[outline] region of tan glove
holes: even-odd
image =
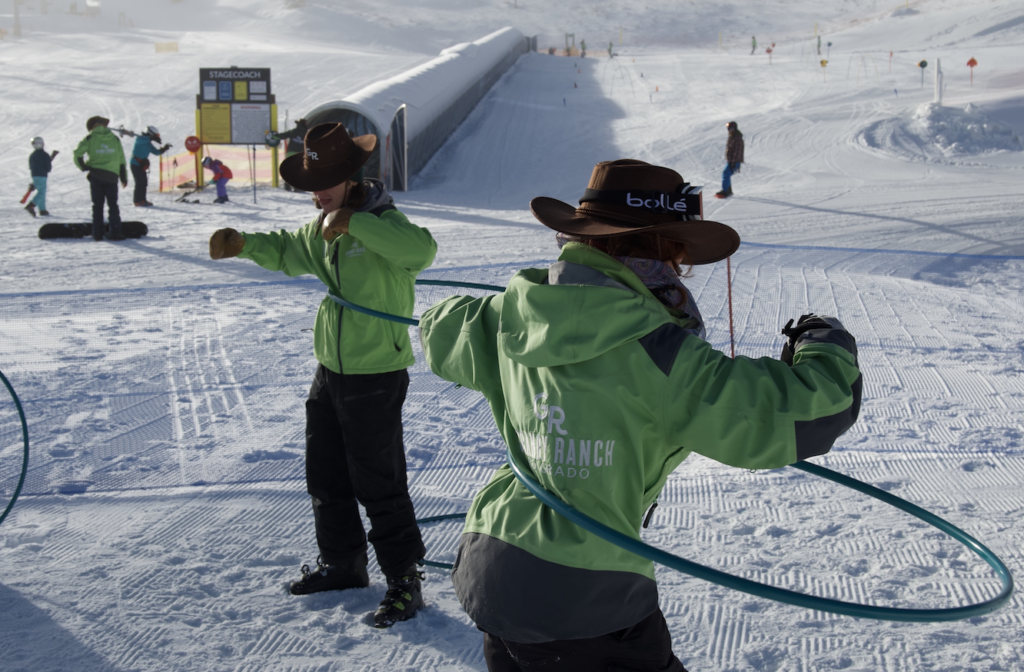
[[[327,215],[323,223],[322,234],[324,240],[329,242],[338,236],[348,233],[350,217],[355,213],[351,208],[343,207]]]
[[[210,257],[214,260],[233,257],[237,256],[245,246],[245,239],[243,235],[235,230],[230,228],[217,230],[211,237],[209,243],[209,251]]]

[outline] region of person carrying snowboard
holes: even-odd
[[[208,156],[203,159],[202,164],[203,168],[212,171],[213,175],[211,180],[216,186],[217,196],[214,200],[213,203],[224,203],[229,201],[226,189],[226,184],[233,176],[231,170],[218,159]]]
[[[130,166],[134,181],[134,206],[139,207],[148,207],[153,205],[147,198],[148,177],[147,173],[150,164],[149,155],[163,155],[171,146],[170,142],[159,148],[155,145],[162,141],[158,129],[153,126],[148,126],[146,131],[137,136],[134,144]]]
[[[783,331],[789,336],[780,359],[731,357],[711,347],[693,295],[683,283],[682,267],[714,263],[731,255],[741,242],[732,227],[685,214],[699,209],[681,195],[687,184],[675,170],[627,159],[597,164],[578,208],[545,196],[531,200],[533,216],[557,233],[561,254],[549,268],[520,270],[502,294],[479,298],[454,296],[428,309],[420,319],[421,342],[428,367],[442,378],[484,394],[506,446],[522,469],[560,500],[636,541],[647,509],[656,502],[669,475],[691,452],[743,469],[773,469],[827,452],[857,418],[862,384],[854,339],[836,318],[806,315]],[[550,509],[526,489],[507,464],[498,469],[471,504],[451,576],[458,600],[484,635],[483,654],[490,672],[618,670],[684,672],[660,608],[653,563],[589,532]]]
[[[44,150],[45,144],[42,137],[37,136],[31,139],[31,144],[34,149],[29,158],[29,164],[32,182],[36,194],[25,208],[34,218],[37,214],[38,207],[38,215],[45,216],[49,215],[46,205],[47,177],[52,168],[52,160],[59,151],[55,150],[49,154]]]
[[[80,142],[73,154],[76,165],[83,171],[88,172],[93,207],[92,212],[92,227],[94,241],[102,240],[104,236],[103,207],[105,201],[109,214],[109,230],[106,235],[109,240],[125,240],[118,205],[117,184],[119,180],[123,189],[127,186],[127,171],[124,151],[120,141],[107,127],[109,120],[100,116],[94,116],[87,120],[88,135]]]
[[[352,138],[340,122],[316,125],[306,134],[304,154],[287,157],[280,166],[281,177],[294,187],[313,193],[313,201],[321,213],[296,232],[246,233],[221,228],[210,238],[210,257],[216,259],[238,256],[290,276],[313,274],[326,285],[327,295],[320,304],[314,328],[314,351],[318,364],[306,405],[306,481],[312,503],[319,556],[314,571],[303,565],[303,577],[291,584],[290,592],[296,595],[369,586],[367,541],[373,545],[388,588],[374,616],[374,626],[383,628],[414,616],[423,605],[419,564],[425,552],[408,489],[403,438],[402,411],[414,357],[407,327],[342,307],[335,297],[378,311],[412,317],[415,277],[434,262],[436,243],[427,229],[414,225],[395,206],[383,182],[370,178],[359,184],[352,180],[376,149],[377,137],[371,134]],[[363,505],[371,526],[368,538],[361,522],[359,505]]]
[[[727,164],[722,175],[722,189],[714,195],[718,198],[727,198],[732,196],[731,181],[732,176],[740,172],[741,165],[744,161],[744,145],[743,134],[739,131],[737,122],[731,121],[727,123],[728,137],[725,154]]]

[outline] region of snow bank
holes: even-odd
[[[1004,123],[996,121],[977,105],[969,104],[963,109],[942,106],[933,102],[920,105],[910,117],[898,116],[874,122],[861,131],[855,140],[861,145],[888,155],[895,155],[908,160],[941,163],[963,163],[967,159],[994,155],[999,153],[1024,150],[1024,143],[1016,131]]]
[[[948,156],[974,155],[997,151],[1019,151],[1024,149],[1021,138],[1010,128],[991,119],[977,106],[969,103],[963,110],[932,103],[920,105],[913,117],[911,127],[924,140],[937,146]]]

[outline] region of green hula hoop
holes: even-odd
[[[506,456],[513,473],[529,492],[559,514],[591,533],[639,556],[670,568],[727,588],[775,601],[815,610],[877,620],[908,622],[940,622],[966,619],[990,613],[1003,607],[1011,598],[1014,587],[1012,575],[1004,563],[987,547],[949,522],[901,498],[857,480],[826,468],[803,461],[790,466],[860,492],[898,508],[946,533],[983,559],[995,572],[1002,584],[999,594],[993,598],[974,605],[941,609],[923,609],[880,607],[814,596],[745,579],[704,566],[651,546],[611,528],[568,505],[527,474],[516,461],[510,447],[506,446]],[[329,294],[333,300],[355,311],[418,327],[418,320],[384,313],[361,307]],[[423,281],[416,283],[504,291],[502,287],[450,281]],[[465,517],[464,513],[432,517],[416,520],[420,524]],[[425,560],[424,565],[451,570],[453,565]]]
[[[15,490],[11,500],[0,517],[0,525],[4,521],[16,502],[21,491],[26,477],[28,461],[29,461],[29,439],[26,418],[20,400],[14,390],[10,383],[4,374],[0,371],[0,378],[6,387],[14,401],[19,415],[22,428],[23,440],[23,463],[19,479]]]

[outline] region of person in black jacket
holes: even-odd
[[[32,139],[31,144],[35,149],[29,158],[29,163],[33,185],[37,194],[28,204],[25,209],[35,216],[38,207],[38,215],[49,216],[46,204],[47,177],[52,168],[52,159],[58,153],[55,149],[50,155],[44,149],[45,145],[42,137],[37,136]]]
[[[305,145],[305,137],[308,130],[308,123],[304,118],[301,118],[296,121],[295,129],[277,134],[278,139],[287,140],[286,157],[298,154],[303,154]],[[288,191],[302,191],[285,182],[285,189]]]

